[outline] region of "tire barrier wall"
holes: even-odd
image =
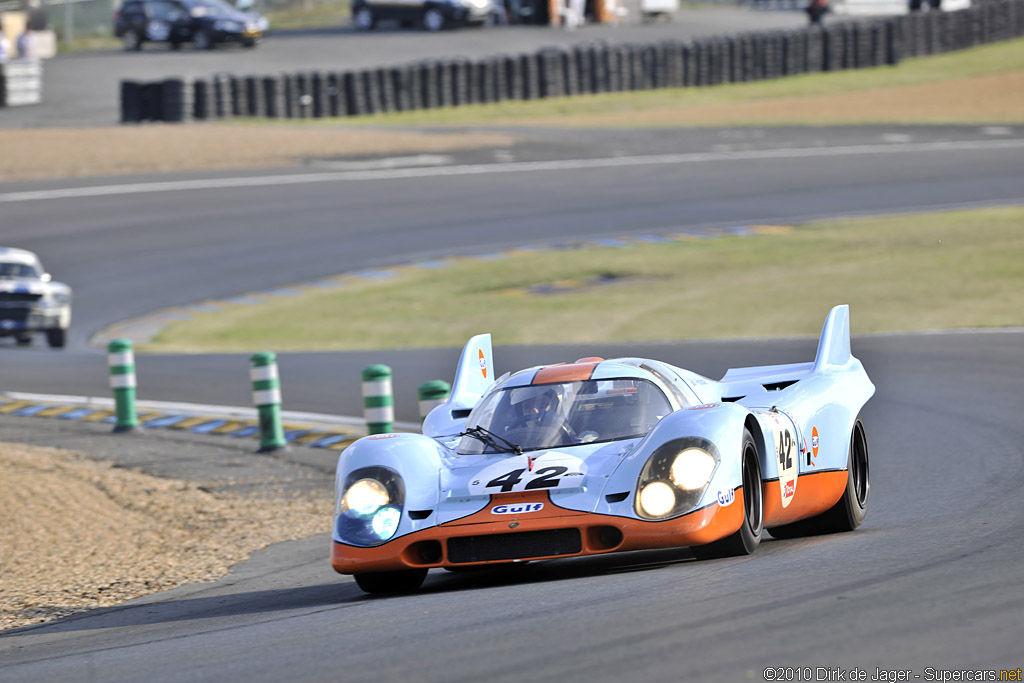
[[[763,32],[641,45],[583,45],[568,49],[547,47],[534,54],[492,57],[476,61],[462,59],[429,61],[404,66],[341,72],[319,72],[241,77],[224,74],[201,80],[168,79],[156,82],[121,81],[121,119],[123,123],[150,121],[180,122],[238,117],[281,118],[310,118],[358,116],[485,103],[676,87],[698,87],[772,79],[807,73],[896,65],[905,58],[949,52],[1024,36],[1024,0],[984,0],[968,9],[954,12],[920,12],[899,17],[830,24],[790,31]]]
[[[42,100],[42,65],[40,59],[19,59],[0,63],[0,107],[39,104]]]

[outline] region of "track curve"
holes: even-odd
[[[1017,669],[1019,661],[1020,615],[1024,602],[1024,509],[1014,501],[1023,483],[1024,332],[859,337],[853,346],[879,390],[864,412],[871,452],[872,489],[868,519],[856,533],[766,543],[750,558],[695,563],[685,550],[531,564],[514,572],[432,573],[420,594],[371,599],[329,569],[326,535],[269,548],[213,584],[196,585],[53,624],[0,636],[0,680],[227,680],[462,681],[763,680],[766,666],[912,669]],[[55,274],[78,285],[76,346],[65,353],[0,347],[5,390],[99,393],[106,383],[102,357],[84,345],[88,333],[111,321],[161,307],[415,257],[524,242],[704,223],[776,222],[806,216],[892,211],[1017,199],[1024,184],[1024,160],[1019,152],[990,150],[811,159],[635,169],[624,175],[602,170],[460,179],[426,178],[369,183],[102,198],[4,206],[4,238],[41,252]],[[150,398],[245,404],[247,387],[224,378],[245,372],[244,357],[146,357]],[[732,365],[805,361],[814,356],[813,339],[628,345],[629,353],[660,358],[714,377]],[[347,412],[336,378],[365,363],[357,354],[292,354],[281,359],[289,408]],[[576,348],[497,348],[498,371],[580,355],[619,355],[628,347],[605,344]],[[451,375],[453,353],[373,354],[408,371],[411,380]]]

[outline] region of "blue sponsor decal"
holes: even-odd
[[[735,499],[735,492],[732,488],[724,491],[717,491],[717,499],[720,506],[725,507],[731,505]]]
[[[525,504],[509,504],[497,505],[491,509],[491,513],[500,515],[509,514],[524,514],[537,512],[543,509],[544,503],[527,503]]]

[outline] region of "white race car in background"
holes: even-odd
[[[66,338],[71,319],[71,288],[65,284],[52,281],[50,274],[46,273],[37,255],[30,251],[14,248],[0,247],[0,336],[14,336],[19,346],[31,344],[34,332],[45,332],[49,347],[62,348],[66,345]]]

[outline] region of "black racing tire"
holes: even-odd
[[[378,572],[355,574],[356,583],[364,592],[372,594],[399,593],[414,591],[421,586],[427,574],[428,570],[424,568],[386,572]]]
[[[16,335],[16,344],[19,346],[27,346],[32,344],[33,340],[33,335],[30,333],[23,334]]]
[[[128,28],[122,36],[122,42],[123,46],[126,51],[138,51],[142,49],[143,40],[137,31]]]
[[[690,547],[691,552],[700,560],[749,555],[755,551],[760,543],[764,529],[764,514],[763,485],[761,476],[760,459],[751,433],[744,429],[742,448],[743,457],[742,464],[744,519],[739,530],[726,538],[704,545]]]
[[[46,329],[46,336],[48,345],[52,348],[64,348],[66,344],[66,329],[60,328]]]
[[[425,29],[430,32],[436,32],[441,30],[445,27],[446,21],[443,13],[435,7],[430,7],[424,12],[423,19],[423,25]]]
[[[847,467],[848,472],[846,489],[840,500],[826,512],[806,520],[768,529],[769,533],[774,537],[784,539],[851,531],[859,527],[866,516],[870,487],[869,455],[865,429],[859,416],[852,431]]]
[[[182,42],[179,40],[170,40],[169,45],[170,49],[174,51],[179,51],[182,47]]]
[[[909,0],[909,9],[911,12],[918,11],[922,8],[923,0]]]
[[[932,10],[941,10],[941,6],[942,0],[928,0],[929,6]]]

